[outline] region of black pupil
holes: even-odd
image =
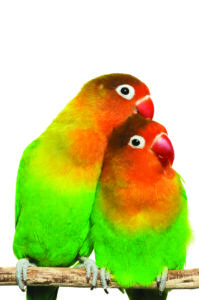
[[[128,95],[129,93],[129,89],[127,87],[123,87],[121,90],[121,93],[125,95]]]
[[[136,146],[140,145],[140,141],[137,139],[133,139],[132,141],[132,145],[135,146]]]

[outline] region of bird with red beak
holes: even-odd
[[[92,214],[92,232],[96,262],[98,266],[102,268],[101,272],[108,278],[109,271],[121,286],[126,288],[136,285],[147,286],[152,284],[154,280],[158,281],[160,291],[164,295],[159,297],[159,291],[145,290],[127,290],[130,299],[136,300],[141,299],[166,299],[167,294],[164,290],[168,269],[178,269],[183,268],[186,258],[186,251],[190,236],[186,194],[179,175],[172,167],[174,159],[174,149],[164,126],[145,118],[138,114],[128,118],[126,122],[113,131],[106,150],[103,167],[96,193],[96,199]],[[107,285],[103,284],[106,292]]]
[[[33,262],[40,266],[70,266],[80,259],[84,264],[89,275],[91,269],[95,271],[93,278],[97,278],[97,268],[87,258],[92,250],[92,240],[90,234],[90,219],[92,207],[95,200],[96,188],[102,167],[104,155],[108,140],[114,128],[122,124],[129,116],[139,113],[149,119],[153,117],[154,109],[149,90],[145,84],[133,76],[125,74],[111,74],[96,78],[86,83],[80,91],[55,119],[49,127],[34,141],[25,150],[20,163],[17,179],[15,224],[16,228],[13,249],[18,259],[16,276],[19,287],[23,290],[25,289],[24,283],[27,277],[27,269]],[[56,299],[58,287],[27,287],[27,299],[44,299],[51,295],[51,299]]]

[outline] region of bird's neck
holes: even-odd
[[[158,179],[154,177],[153,178],[142,181],[135,176],[134,180],[121,180],[117,177],[117,182],[114,177],[114,184],[109,181],[112,181],[101,177],[101,181],[98,202],[104,213],[110,221],[116,225],[120,224],[130,231],[141,230],[148,228],[155,229],[163,229],[168,228],[173,221],[180,210],[182,205],[182,186],[177,176],[169,174],[169,176],[162,174]]]

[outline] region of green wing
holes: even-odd
[[[38,144],[39,140],[35,140],[27,147],[23,153],[19,166],[17,176],[16,188],[15,203],[15,227],[16,227],[18,222],[22,206],[22,202],[24,189],[24,185],[26,181],[26,179],[29,175],[28,172],[28,168],[35,149]]]

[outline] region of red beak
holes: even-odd
[[[136,108],[137,110],[143,117],[153,119],[154,111],[154,106],[152,101],[149,95],[141,99],[136,102]]]
[[[156,137],[153,143],[151,148],[154,153],[155,153],[162,164],[164,166],[168,165],[168,161],[172,166],[174,159],[174,150],[171,142],[166,133],[162,133]]]

